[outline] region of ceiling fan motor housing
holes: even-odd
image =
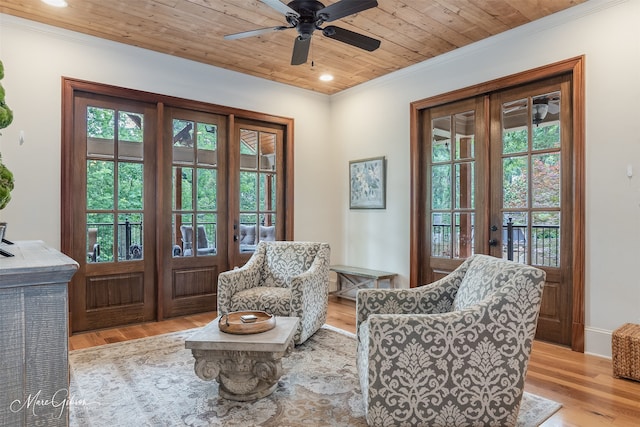
[[[298,13],[298,17],[291,15],[287,16],[287,20],[291,25],[295,26],[300,36],[304,39],[310,38],[315,29],[316,29],[326,21],[322,15],[316,16],[316,12],[326,7],[323,4],[315,0],[293,0],[287,5],[292,9]]]

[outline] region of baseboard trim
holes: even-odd
[[[613,331],[590,327],[585,327],[585,353],[610,359],[612,358],[611,345],[612,332]]]

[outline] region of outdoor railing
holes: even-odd
[[[129,260],[142,258],[142,231],[143,227],[141,222],[131,222],[127,220],[123,223],[114,224],[117,228],[116,234],[117,238],[116,247],[118,260]],[[113,262],[114,223],[87,223],[87,229],[97,229],[97,238],[95,243],[99,245],[99,254],[94,254],[89,261],[100,262]],[[88,254],[94,248],[88,247]]]
[[[531,226],[530,261],[527,256],[528,247],[527,240],[528,226],[516,226],[502,225],[502,246],[503,258],[514,260],[524,263],[528,262],[532,265],[555,267],[560,266],[560,233],[559,226]],[[431,253],[436,257],[451,257],[457,241],[462,240],[460,226],[454,226],[455,235],[452,242],[452,225],[434,224],[432,230]],[[472,228],[470,247],[474,247],[474,234]]]

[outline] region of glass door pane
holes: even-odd
[[[172,256],[177,257],[203,257],[216,255],[218,246],[218,202],[217,198],[218,192],[218,124],[174,118],[172,124],[173,133],[172,156],[172,231],[173,245]]]
[[[144,122],[144,114],[111,108],[88,106],[86,110],[87,135],[86,170],[86,243],[87,263],[104,263],[140,260],[144,258],[143,246],[144,200],[144,152],[143,148]]]
[[[278,152],[278,143],[281,138],[276,131],[258,127],[240,126],[238,147],[240,160],[238,204],[239,212],[239,221],[236,232],[240,253],[252,253],[259,242],[263,240],[276,240],[278,191],[277,179],[279,174],[277,160],[281,153]]]
[[[546,93],[540,93],[501,103],[502,151],[502,201],[501,205],[502,229],[502,258],[539,266],[560,267],[559,249],[561,230],[560,214],[561,206],[561,136],[560,108],[561,94],[559,90]]]
[[[466,258],[474,253],[475,203],[475,125],[476,115],[474,110],[450,113],[431,119],[431,157],[430,161],[431,179],[430,193],[431,197],[431,256],[450,259]]]

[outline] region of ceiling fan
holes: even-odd
[[[321,28],[325,22],[331,22],[350,15],[378,6],[377,0],[341,0],[326,7],[317,0],[294,0],[286,5],[279,0],[261,0],[261,1],[284,15],[289,26],[280,26],[258,29],[224,36],[224,38],[230,40],[262,35],[267,33],[295,28],[298,34],[294,42],[291,65],[299,65],[307,62],[312,33],[316,30],[320,30],[327,37],[359,48],[368,51],[375,51],[380,45],[381,41],[349,30],[331,25]]]

